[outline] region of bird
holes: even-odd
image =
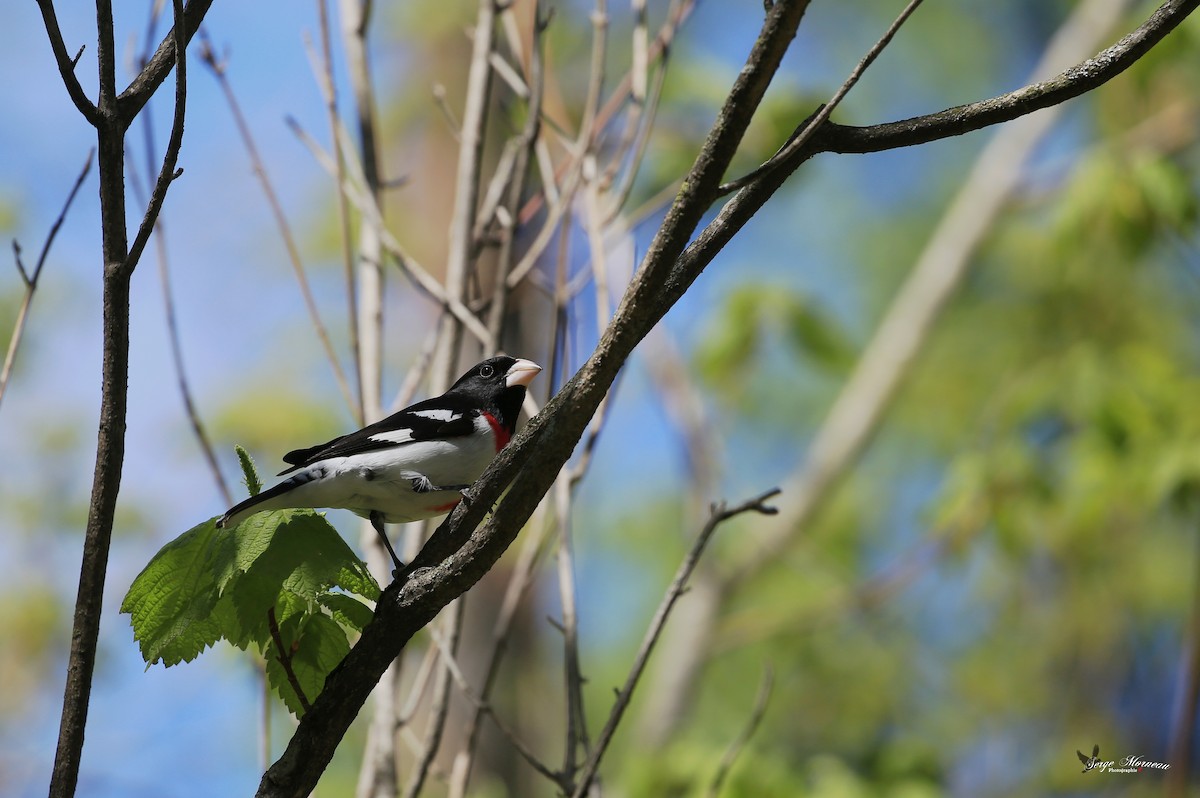
[[[216,522],[217,528],[231,528],[258,512],[293,508],[345,508],[369,520],[399,571],[404,567],[387,537],[383,524],[416,521],[444,515],[459,503],[470,486],[511,439],[528,386],[542,368],[530,360],[499,355],[482,361],[461,376],[443,395],[418,402],[362,429],[314,446],[292,450],[281,458],[289,467],[278,473],[286,479],[233,506]]]

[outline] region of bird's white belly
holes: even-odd
[[[459,489],[419,492],[414,489],[413,480],[423,478],[435,486],[459,486],[472,484],[486,468],[496,453],[493,436],[487,434],[466,436],[448,440],[419,441],[391,448],[344,457],[332,458],[313,464],[309,469],[324,469],[324,474],[291,492],[293,499],[301,499],[311,507],[342,507],[364,516],[379,511],[390,524],[434,517],[448,512],[462,498]]]

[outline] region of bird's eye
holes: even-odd
[[[495,370],[493,366],[487,364],[480,366],[479,372],[480,376],[486,378],[490,378],[495,374]]]

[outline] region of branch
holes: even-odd
[[[15,324],[3,365],[0,369],[0,400],[3,399],[23,334],[28,314],[41,272],[53,242],[64,221],[74,199],[91,169],[96,150],[92,148],[89,152],[83,168],[76,179],[59,214],[51,226],[32,272],[27,270],[21,260],[19,246],[15,238],[13,242],[14,256],[17,268],[26,287],[25,293],[18,310]]]
[[[586,796],[600,762],[630,702],[632,695],[674,604],[683,593],[689,578],[713,533],[721,523],[740,514],[751,511],[772,516],[778,510],[764,503],[781,492],[775,488],[732,508],[728,508],[722,503],[712,506],[709,518],[675,575],[647,630],[625,683],[617,695],[615,703],[577,782],[573,794],[573,798],[582,798]]]
[[[466,497],[439,527],[407,570],[383,592],[374,619],[301,721],[283,756],[263,775],[259,796],[301,796],[313,787],[340,740],[392,658],[445,605],[471,587],[498,560],[544,496],[633,349],[673,305],[721,248],[764,203],[806,156],[765,176],[738,192],[692,245],[684,250],[705,211],[717,197],[718,184],[794,34],[808,3],[779,0],[770,8],[762,30],[680,192],[591,357],[544,408],[495,459]],[[1168,3],[1168,13],[1178,13],[1179,3]],[[493,506],[490,520],[478,528]],[[536,453],[537,468],[529,467]]]
[[[768,664],[764,669],[753,708],[745,726],[732,742],[720,761],[706,794],[708,798],[718,798],[725,780],[737,758],[760,724],[768,705],[773,688],[774,678],[773,668]]]
[[[321,46],[320,59],[309,49],[315,75],[326,106],[327,117],[329,122],[334,161],[334,179],[337,186],[336,197],[339,236],[348,309],[350,351],[357,378],[358,402],[351,409],[353,416],[360,426],[367,425],[364,391],[363,363],[360,354],[358,293],[354,275],[354,257],[351,240],[350,217],[347,201],[339,186],[343,183],[344,157],[339,134],[340,122],[336,83],[333,70],[333,55],[326,0],[316,0]]]
[[[889,123],[863,127],[846,126],[828,123],[816,132],[808,152],[799,157],[806,158],[817,152],[866,153],[921,144],[970,132],[1015,119],[1037,110],[1060,104],[1097,88],[1128,69],[1200,5],[1200,0],[1167,0],[1138,28],[1107,49],[1051,78],[987,100],[951,108],[940,112]]]
[[[86,95],[74,72],[82,48],[73,60],[68,54],[52,1],[48,0],[38,0],[38,5],[41,11],[44,24],[60,74],[69,95],[78,110],[91,125],[98,126],[100,122],[99,110]]]
[[[178,61],[176,50],[179,41],[185,48],[198,30],[213,0],[189,0],[183,11],[182,37],[176,34],[177,21],[166,35],[155,52],[138,75],[117,98],[119,113],[123,120],[131,120],[139,113]]]
[[[258,795],[303,795],[315,784],[336,746],[392,658],[442,607],[473,585],[505,551],[565,463],[634,346],[666,312],[671,303],[654,299],[656,284],[677,258],[714,195],[721,178],[796,31],[807,2],[779,2],[772,8],[725,105],[678,198],[593,355],[550,402],[494,460],[469,495],[442,524],[407,570],[384,591],[374,619],[301,721],[283,756],[264,774]],[[484,528],[471,535],[511,479],[508,493]],[[523,468],[537,450],[539,468]]]
[[[495,21],[497,9],[495,0],[478,0],[471,59],[468,72],[466,94],[456,172],[444,286],[447,297],[452,303],[465,303],[468,278],[472,263],[472,233],[474,229],[492,74],[489,59],[495,44]],[[431,390],[434,394],[443,392],[454,379],[462,338],[463,324],[456,315],[442,316],[441,331],[432,366]]]
[[[174,113],[171,131],[161,168],[154,185],[147,208],[124,263],[125,270],[131,273],[138,262],[153,230],[170,185],[183,171],[176,168],[183,137],[186,107],[186,43],[182,37],[182,30],[176,24],[171,31],[179,31],[176,35],[176,52],[180,54],[176,64],[176,79]],[[183,12],[181,0],[172,0],[177,21]]]
[[[743,582],[776,558],[799,529],[808,522],[868,444],[930,334],[937,319],[973,263],[972,257],[1019,185],[1024,164],[1060,117],[1061,106],[1001,129],[981,153],[880,322],[810,446],[802,469],[788,485],[789,506],[753,555],[727,577],[728,585]],[[1119,17],[1125,0],[1091,0],[1080,5],[1054,36],[1034,71],[1034,76],[1051,73],[1093,49]]]
[[[216,78],[234,118],[234,122],[265,196],[282,239],[298,283],[302,298],[318,339],[321,343],[348,408],[353,415],[357,404],[326,328],[320,317],[318,308],[305,272],[299,249],[247,122],[242,112],[223,64],[219,63],[209,40],[203,33],[199,57]]]
[[[58,740],[49,790],[51,798],[71,798],[76,789],[90,697],[116,504],[122,476],[128,403],[130,283],[136,260],[128,247],[125,191],[124,138],[136,110],[123,117],[115,92],[115,64],[112,7],[110,0],[97,0],[97,59],[99,75],[98,113],[92,123],[97,129],[103,288],[103,354],[101,368],[101,393],[95,463],[83,545]],[[172,46],[172,56],[163,73],[175,62],[182,79],[184,50]],[[177,21],[182,9],[182,0],[172,2]],[[197,0],[200,17],[208,4]],[[173,165],[163,171],[173,176]]]
[[[851,89],[855,86],[862,75],[894,37],[898,31],[923,0],[910,0],[886,31],[864,56],[829,101],[807,120],[802,125],[775,155],[748,175],[722,185],[720,191],[724,194],[740,189],[762,175],[776,168],[795,153],[801,150],[812,136],[827,120]]]

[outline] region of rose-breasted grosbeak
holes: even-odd
[[[542,368],[529,360],[500,356],[483,361],[466,373],[443,395],[422,401],[357,431],[316,446],[290,451],[282,459],[291,466],[278,474],[289,478],[232,507],[217,523],[218,528],[234,525],[257,512],[290,508],[344,508],[369,519],[398,568],[403,567],[384,532],[383,523],[400,523],[435,517],[449,512],[512,436],[529,382]]]

